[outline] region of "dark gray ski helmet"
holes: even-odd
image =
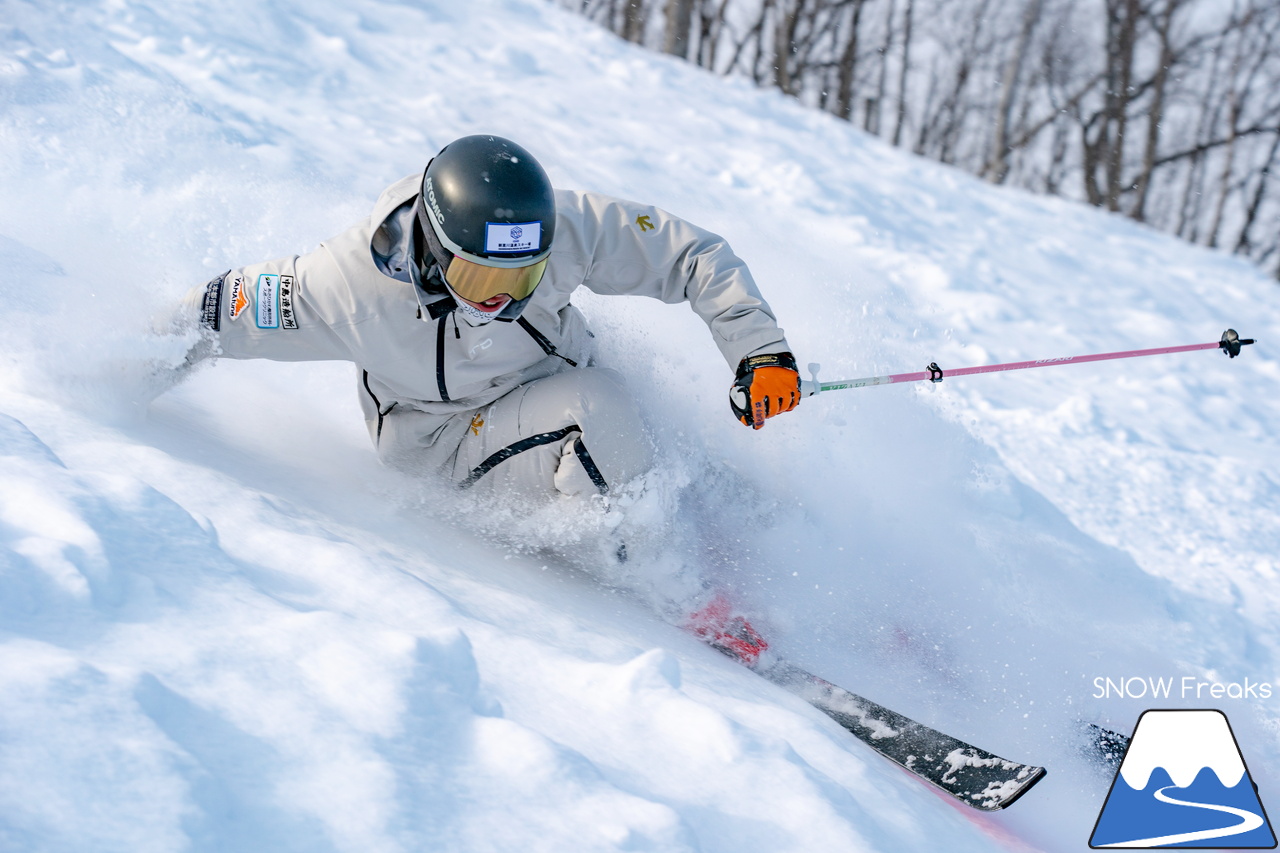
[[[506,138],[489,135],[473,135],[449,143],[428,165],[423,176],[416,212],[426,246],[419,249],[418,266],[425,279],[432,261],[438,263],[447,283],[458,294],[477,303],[504,292],[520,303],[529,297],[541,278],[554,236],[556,214],[553,188],[543,168],[527,150]]]

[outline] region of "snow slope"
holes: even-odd
[[[1094,698],[1097,677],[1277,682],[1280,600],[1280,369],[1268,346],[1280,337],[1275,285],[1236,259],[1187,247],[1120,218],[996,188],[898,152],[784,98],[642,52],[539,0],[164,3],[102,0],[71,4],[0,0],[0,471],[0,851],[341,850],[1083,850],[1110,781],[1076,754],[1076,720],[1130,727],[1144,707],[1222,707],[1229,715],[1265,804],[1276,797],[1280,698]],[[179,362],[189,340],[151,330],[182,292],[232,265],[302,251],[364,216],[379,191],[456,136],[480,130],[514,136],[538,155],[558,184],[645,199],[724,234],[753,268],[799,355],[833,378],[1215,340],[1228,325],[1261,340],[1236,361],[1205,353],[829,394],[756,433],[734,424],[726,408],[727,370],[696,318],[678,307],[583,295],[607,362],[622,368],[653,417],[666,482],[687,484],[671,511],[670,538],[746,602],[781,653],[854,690],[1004,755],[1047,765],[1051,775],[1009,813],[977,816],[950,804],[853,741],[829,720],[657,619],[636,596],[526,548],[591,532],[591,520],[542,512],[512,540],[463,526],[458,501],[378,467],[359,419],[349,364],[218,363],[158,397],[157,367]]]

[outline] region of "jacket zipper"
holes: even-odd
[[[544,352],[546,355],[560,358],[573,367],[579,367],[577,362],[559,353],[549,339],[534,327],[530,321],[523,317],[519,317],[516,321]]]
[[[451,402],[445,379],[445,364],[444,360],[445,350],[445,327],[450,314],[446,313],[440,316],[437,326],[436,357],[436,371],[438,387],[442,402]]]
[[[373,392],[369,384],[369,374],[366,369],[363,373],[363,382],[364,388],[373,402],[378,415],[376,434],[375,446],[380,445],[380,439],[383,428],[384,421],[387,414],[396,407],[397,403],[393,402],[386,410],[382,410],[380,402],[377,397]]]

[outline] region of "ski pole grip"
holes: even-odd
[[[811,363],[807,365],[809,373],[811,374],[811,380],[801,380],[800,384],[801,396],[806,397],[815,395],[821,393],[822,389],[818,377],[818,373],[820,369],[820,363]]]

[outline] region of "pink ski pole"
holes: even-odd
[[[839,390],[926,380],[936,383],[942,381],[944,376],[951,377],[1053,366],[1214,349],[1222,349],[1231,359],[1239,355],[1242,346],[1256,343],[1253,339],[1241,339],[1235,330],[1229,328],[1217,342],[1078,356],[1063,357],[953,369],[944,371],[934,361],[922,372],[895,374],[832,382],[820,382],[817,375],[820,366],[814,362],[808,366],[813,380],[801,382],[801,396],[810,396],[826,391]]]

